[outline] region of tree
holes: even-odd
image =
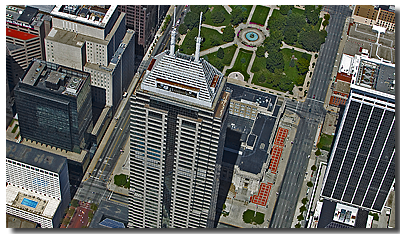
[[[319,34],[320,44],[323,44],[325,41],[327,35],[327,31],[324,29],[320,31],[319,30]]]
[[[283,30],[283,29],[286,25],[286,18],[287,16],[281,14],[277,14],[275,15],[271,15],[271,16],[268,21],[268,26],[271,31],[278,31]]]
[[[224,57],[224,51],[222,47],[220,47],[217,52],[217,56],[219,59],[223,59]]]
[[[306,59],[302,57],[298,59],[296,64],[298,72],[301,74],[306,74],[309,70],[309,60]]]
[[[312,171],[316,171],[317,167],[314,165],[312,165],[311,168]]]
[[[306,30],[308,31],[304,31],[300,32],[299,37],[299,43],[308,51],[313,51],[315,52],[319,50],[321,43],[321,36],[323,36],[324,35],[319,33],[321,32],[314,30]]]
[[[316,156],[320,156],[322,154],[319,148],[318,149],[315,153]]]
[[[307,184],[308,187],[312,187],[313,185],[314,184],[310,181],[308,181]]]
[[[295,228],[301,228],[301,224],[299,223],[298,222],[295,226]]]
[[[199,14],[197,14],[192,11],[191,11],[187,13],[185,17],[184,22],[189,30],[192,30],[193,28],[197,28],[199,24]]]
[[[304,205],[299,208],[300,212],[304,212],[306,209],[306,207]]]
[[[319,12],[315,11],[313,11],[307,18],[308,23],[312,25],[316,25],[318,23],[319,17]]]
[[[288,13],[293,7],[292,5],[280,5],[279,8],[280,8],[279,12],[283,15],[287,15]]]
[[[294,27],[298,33],[299,32],[300,32],[305,25],[307,21],[306,20],[305,16],[301,14],[295,13],[288,15],[287,19],[286,20],[286,27]]]
[[[318,21],[319,17],[320,11],[321,8],[316,8],[315,5],[306,5],[305,8],[305,15],[307,19],[307,22],[312,25],[316,25]]]
[[[222,40],[226,42],[230,42],[234,40],[235,34],[235,32],[233,27],[231,24],[229,25],[224,29],[222,37]]]
[[[281,31],[274,31],[276,32],[271,32],[270,36],[266,38],[266,39],[264,42],[265,49],[270,53],[273,51],[277,51],[280,49],[282,40],[283,39],[283,35]]]
[[[195,48],[196,44],[195,38],[198,34],[198,28],[193,28],[192,30],[188,31],[188,32],[181,47],[182,48],[182,52],[190,55],[191,54],[195,52]]]
[[[305,196],[302,200],[302,202],[304,205],[307,204],[308,200]]]
[[[71,201],[71,206],[76,207],[80,206],[79,205],[78,200],[74,199],[72,200]]]
[[[217,11],[218,10],[213,10],[211,13],[211,18],[214,23],[215,24],[222,23],[225,19],[225,12],[223,10]]]
[[[231,15],[231,21],[232,25],[237,25],[241,23],[246,19],[246,15],[248,15],[244,12],[248,10],[247,9],[239,5],[232,10]]]
[[[211,35],[210,38],[203,37],[203,39],[207,39],[205,40],[209,39],[211,43],[212,46],[216,46],[221,44],[220,41],[219,37],[216,35]]]
[[[183,35],[187,33],[188,28],[187,28],[186,24],[181,24],[178,28],[178,30],[179,34]]]
[[[205,14],[208,10],[208,5],[190,5],[190,11],[198,15],[200,15],[200,12],[203,12],[203,18]],[[185,19],[186,21],[186,16]]]
[[[259,46],[258,48],[257,46],[256,55],[258,57],[265,57],[265,53],[266,49],[264,46]]]
[[[325,20],[330,20],[330,14],[325,14],[324,17]]]
[[[325,28],[329,23],[329,20],[327,20],[325,19],[322,23],[322,24]]]
[[[276,69],[283,69],[284,67],[284,65],[283,54],[279,52],[275,51],[271,51],[268,56],[266,60],[266,67],[269,71],[273,72]]]
[[[304,218],[302,214],[298,215],[300,216],[297,216],[298,221],[300,221],[304,220]]]
[[[98,207],[98,205],[94,203],[91,203],[90,208],[91,210],[96,211]]]
[[[285,27],[284,32],[284,40],[287,44],[294,45],[294,44],[297,40],[297,35],[298,33],[296,29],[294,28],[296,27],[291,26],[289,27]]]

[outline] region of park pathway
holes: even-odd
[[[221,34],[223,34],[222,29],[223,28],[227,27],[225,26],[221,26],[219,27],[213,26],[206,24],[203,23],[201,26],[204,27],[211,29],[213,29],[217,31]]]
[[[223,6],[228,13],[231,14],[232,10],[232,8],[228,5],[223,5]]]
[[[254,50],[248,66],[247,68],[247,72],[250,76],[249,80],[248,78],[248,83],[251,84],[254,74],[254,73],[251,72],[251,67],[252,69],[253,63],[254,61],[256,56],[256,52]]]
[[[268,21],[273,12],[274,9],[280,10],[278,9],[280,8],[275,5],[265,5],[265,6],[270,8],[268,15],[264,24],[266,26],[268,25]]]
[[[253,5],[248,17],[247,22],[246,20],[246,24],[250,24],[251,19],[254,13],[256,6],[257,5]]]
[[[205,56],[203,55],[209,54],[215,52],[217,52],[219,48],[226,48],[235,44],[235,41],[231,41],[233,42],[226,43],[219,46],[216,46],[200,52],[200,56]]]
[[[225,74],[226,70],[231,69],[233,66],[235,62],[239,52],[240,48],[238,47],[235,51],[233,58],[232,57],[231,64],[228,66],[224,66],[224,68],[222,72],[225,76]],[[232,43],[234,43],[233,41]]]

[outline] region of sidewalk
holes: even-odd
[[[201,26],[204,27],[211,29],[213,29],[217,31],[221,34],[223,34],[222,29],[223,28],[227,27],[225,26],[218,26],[220,27],[213,26],[206,24],[203,23]]]
[[[114,184],[114,177],[115,175],[124,174],[130,176],[129,163],[129,162],[130,140],[128,139],[124,147],[124,152],[120,155],[118,160],[114,167],[112,174],[111,172],[110,180],[108,180],[107,185],[107,189],[114,192],[114,193],[118,193],[127,196],[129,195],[129,189],[124,188],[118,186]]]
[[[297,132],[297,127],[299,123],[300,119],[296,114],[290,114],[284,113],[288,118],[292,118],[292,123],[288,126],[283,126],[281,123],[280,125],[289,129],[289,133],[285,141],[285,145],[280,160],[279,165],[278,163],[277,173],[274,177],[274,184],[271,189],[269,197],[267,203],[267,208],[265,216],[265,220],[269,223],[272,217],[278,196],[280,194],[277,194],[279,190],[284,177],[289,156],[291,152],[292,146],[291,142],[293,141]]]

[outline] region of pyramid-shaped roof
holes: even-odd
[[[141,86],[142,89],[165,95],[186,102],[197,104],[210,108],[219,89],[223,76],[223,74],[208,62],[202,58],[197,62],[195,61],[195,57],[176,52],[175,55],[170,55],[170,51],[164,51],[152,59],[144,77]]]

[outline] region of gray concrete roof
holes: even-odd
[[[6,158],[14,160],[24,163],[58,173],[62,170],[64,164],[67,164],[67,159],[64,157],[55,154],[40,150],[24,145],[7,140],[6,141]]]

